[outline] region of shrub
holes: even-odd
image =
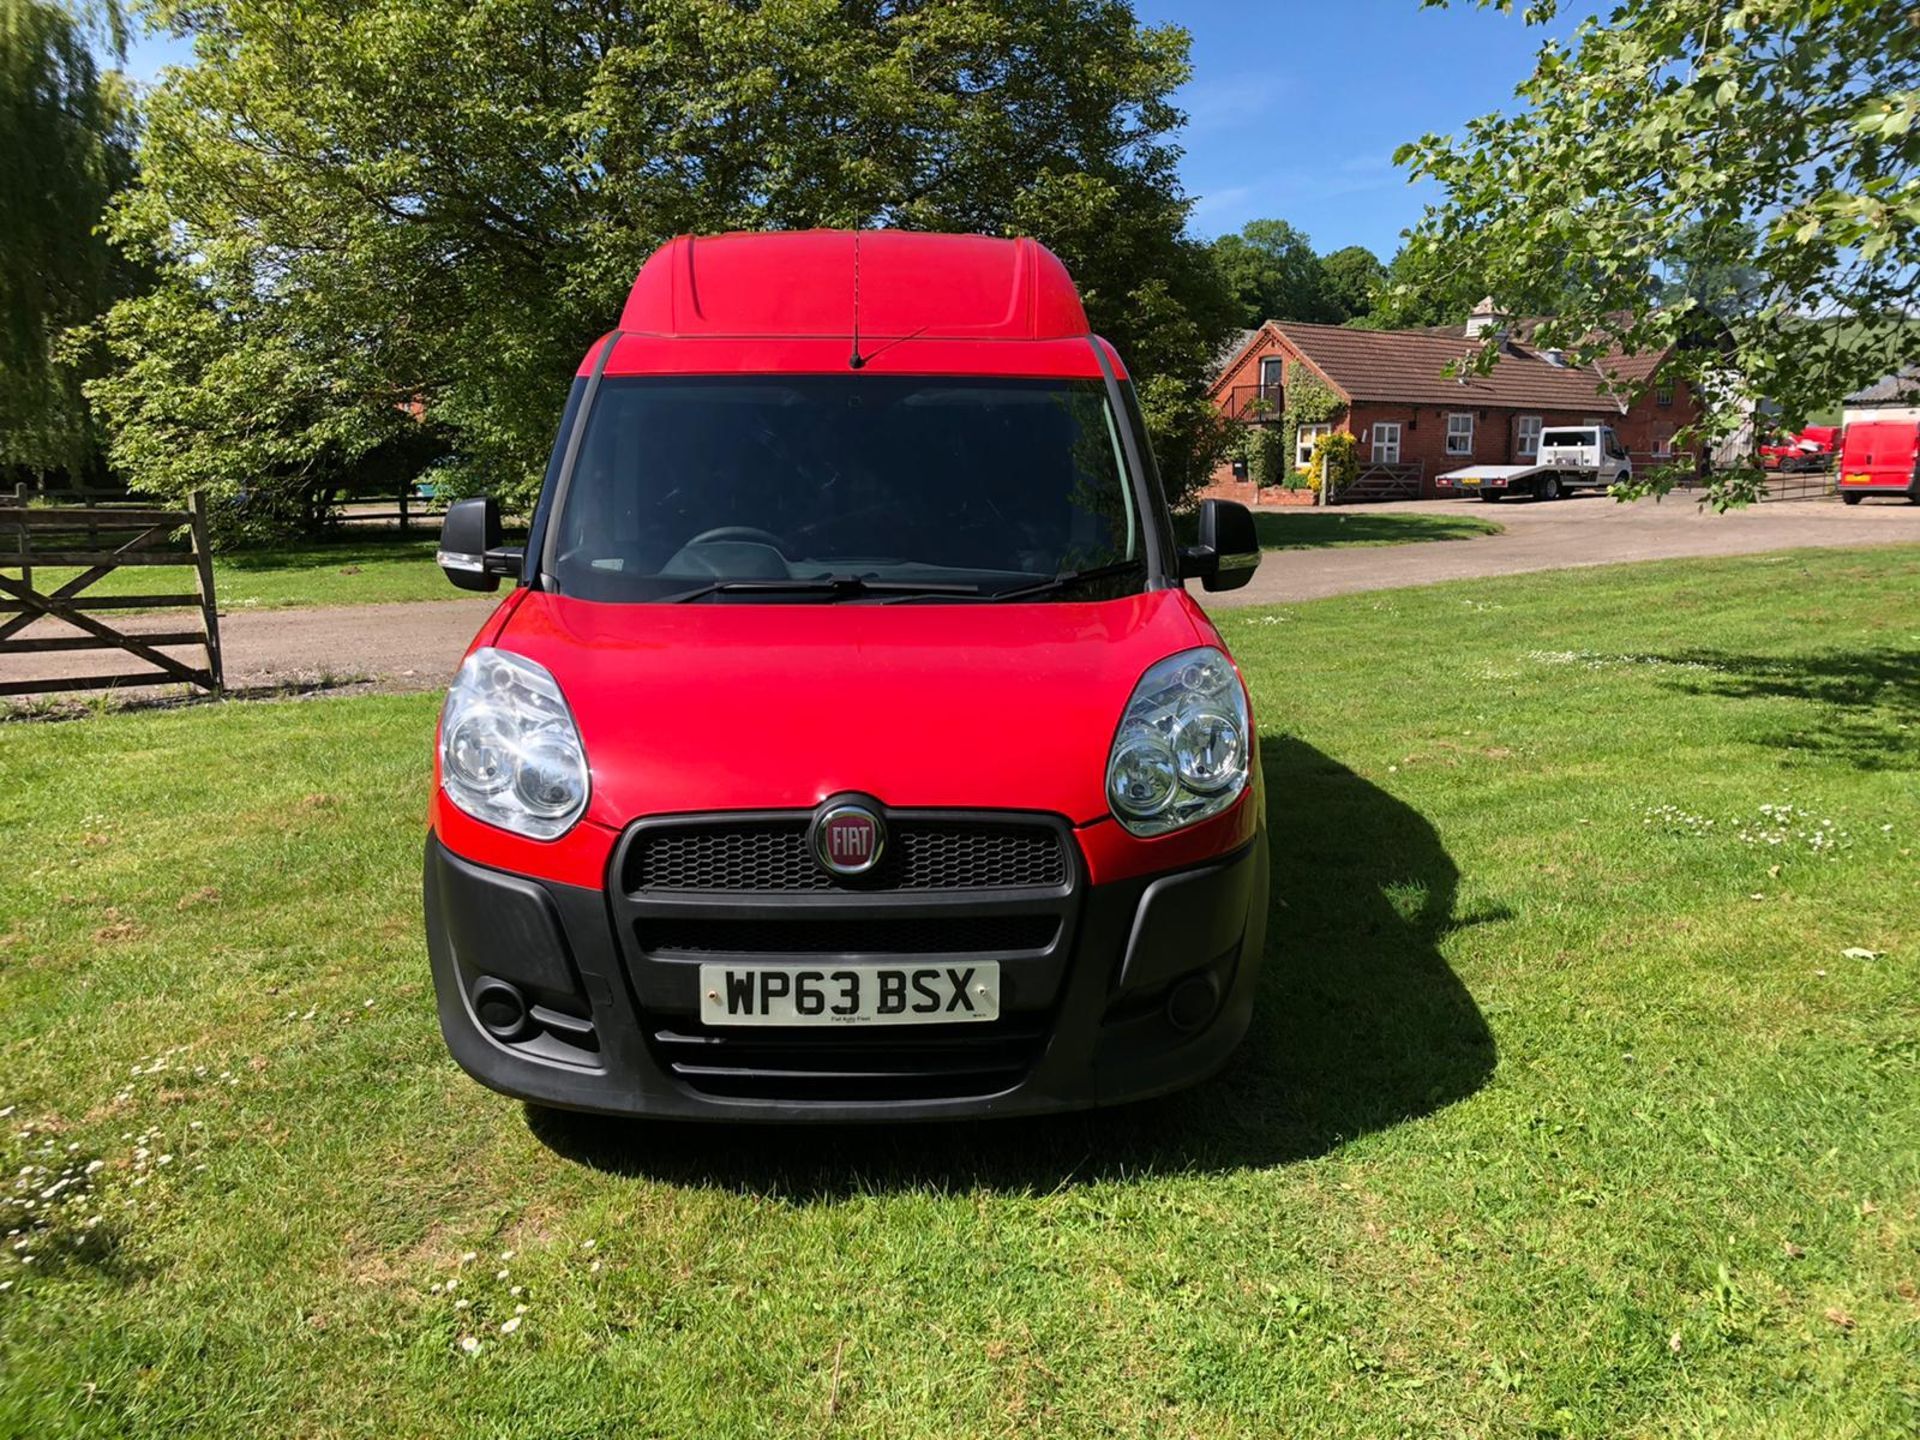
[[[1249,476],[1258,488],[1281,484],[1290,477],[1290,468],[1286,464],[1286,453],[1278,427],[1267,425],[1249,426],[1246,457]]]
[[[1310,459],[1310,474],[1313,487],[1317,494],[1330,484],[1334,495],[1354,481],[1358,473],[1357,445],[1353,435],[1343,432],[1332,432],[1316,440]]]

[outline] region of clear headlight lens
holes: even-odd
[[[1228,658],[1217,649],[1201,648],[1173,655],[1152,666],[1138,682],[1116,733],[1107,771],[1108,799],[1121,823],[1135,835],[1160,835],[1221,812],[1237,798],[1248,782],[1251,735],[1246,695]]]
[[[490,647],[477,650],[466,660],[447,695],[441,722],[442,789],[458,808],[475,818],[533,839],[553,839],[567,831],[584,812],[589,794],[589,772],[579,733],[557,684],[547,669],[521,656]]]

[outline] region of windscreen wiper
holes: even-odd
[[[684,603],[716,594],[744,593],[822,595],[835,599],[860,597],[866,595],[979,595],[978,585],[868,579],[854,574],[816,577],[721,579],[682,593],[663,597],[665,603]]]
[[[993,592],[989,598],[995,602],[1027,598],[1057,592],[1079,584],[1122,575],[1144,568],[1146,562],[1142,557],[1079,570],[1062,572],[1049,579],[1031,584]]]

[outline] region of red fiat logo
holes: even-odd
[[[822,867],[835,874],[851,876],[866,873],[878,862],[884,845],[885,833],[880,817],[862,805],[841,803],[824,812],[816,823],[815,836],[816,855]]]

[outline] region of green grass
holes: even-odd
[[[234,704],[0,729],[0,819],[12,857],[0,883],[0,1171],[72,1167],[85,1184],[13,1216],[36,1263],[0,1258],[0,1434],[27,1436],[485,1435],[1883,1437],[1920,1425],[1920,550],[1909,546],[1515,577],[1226,615],[1221,625],[1249,673],[1262,729],[1277,884],[1271,954],[1250,1039],[1227,1073],[1193,1092],[1122,1112],[1018,1124],[856,1131],[737,1131],[538,1119],[460,1076],[436,1034],[416,904],[431,697]]]
[[[1494,521],[1459,515],[1433,515],[1392,512],[1338,511],[1305,509],[1255,513],[1255,523],[1261,546],[1266,549],[1296,549],[1395,545],[1436,541],[1471,539],[1502,533],[1505,527]]]
[[[329,541],[220,553],[215,558],[215,595],[222,613],[253,609],[455,599],[467,594],[452,586],[434,562],[437,540],[375,531]],[[112,572],[86,590],[90,596],[191,592],[193,574],[189,568],[126,567]],[[79,571],[46,567],[35,569],[36,588],[50,590]]]
[[[1502,533],[1505,527],[1496,522],[1467,516],[1348,510],[1334,511],[1304,507],[1254,513],[1257,535],[1263,549],[1301,549],[1396,545],[1437,541],[1471,539]],[[1176,517],[1176,530],[1182,543],[1192,543],[1195,519],[1190,515]]]

